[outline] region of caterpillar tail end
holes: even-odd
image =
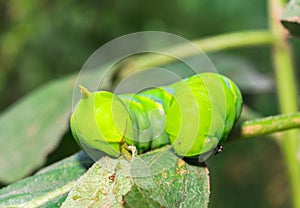
[[[81,96],[84,100],[84,98],[88,98],[89,97],[91,93],[89,92],[87,88],[86,88],[81,85],[79,85],[80,90],[81,94]]]

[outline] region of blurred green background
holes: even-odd
[[[257,0],[249,1],[230,0],[226,1],[190,0],[140,1],[136,0],[122,1],[75,1],[71,0],[61,1],[40,1],[34,0],[30,1],[2,0],[0,6],[1,13],[0,26],[0,91],[1,95],[0,112],[4,111],[17,100],[34,89],[48,82],[72,73],[78,72],[85,61],[100,46],[113,39],[126,34],[139,31],[150,30],[164,31],[176,34],[190,40],[198,38],[230,32],[253,29],[266,29],[268,25],[266,1]],[[209,159],[208,164],[211,176],[211,200],[210,207],[263,207],[290,207],[289,189],[283,162],[278,148],[275,142],[269,139],[258,138],[247,141],[236,142],[227,144],[223,153]],[[223,57],[221,63],[227,63],[226,66],[249,67],[274,81],[269,47],[252,47],[248,48],[231,50],[218,54],[207,54],[214,57],[214,61],[218,62],[218,58]],[[272,115],[278,113],[277,100],[274,87],[263,90],[255,88],[243,92],[245,103],[262,115]],[[61,141],[56,150],[50,154],[46,166],[79,150],[69,131]],[[291,40],[294,51],[295,57],[300,57],[300,44],[298,40]],[[299,69],[300,59],[295,58],[295,65]],[[299,75],[295,77],[299,82]],[[298,69],[295,73],[300,74]]]

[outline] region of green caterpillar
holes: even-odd
[[[218,74],[212,73],[201,73],[167,86],[150,89],[134,94],[126,94],[116,95],[107,91],[101,91],[90,93],[85,88],[81,87],[82,98],[77,105],[71,117],[70,123],[72,132],[76,140],[81,142],[91,148],[100,150],[112,156],[119,156],[122,151],[123,144],[135,146],[140,154],[167,144],[171,144],[178,155],[188,157],[193,157],[214,151],[220,143],[224,142],[227,136],[240,115],[242,107],[242,99],[240,91],[236,85],[228,78]]]

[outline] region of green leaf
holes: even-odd
[[[1,166],[0,173],[0,182],[9,183],[27,175],[45,162],[47,156],[56,146],[59,142],[61,138],[69,128],[69,118],[71,114],[75,75],[73,75],[50,82],[22,98],[7,110],[0,115],[0,144],[1,148],[0,155],[0,162]],[[88,71],[88,73],[81,74],[80,79],[80,84],[91,83],[98,83],[101,76],[104,71],[100,69]],[[109,86],[109,75],[105,80],[105,86]]]
[[[78,184],[72,189],[62,207],[85,207],[89,206],[94,207],[207,207],[209,196],[209,183],[208,170],[203,167],[189,165],[179,158],[170,150],[170,145],[142,155],[133,157],[130,162],[122,157],[118,159],[112,159],[108,157],[101,158],[85,175],[81,177]]]
[[[5,183],[11,182],[28,174],[33,171],[36,167],[42,165],[46,158],[47,154],[53,150],[59,141],[59,140],[68,128],[68,118],[71,112],[71,106],[73,87],[73,81],[74,77],[67,77],[67,78],[51,82],[36,90],[23,98],[8,109],[1,115],[0,120],[0,147],[1,145],[0,160],[1,167],[0,172],[0,181],[7,182]]]
[[[281,19],[282,24],[289,30],[290,34],[295,36],[300,37],[300,0],[290,0],[283,12]]]
[[[198,166],[189,165],[170,151],[161,153],[159,150],[152,153],[148,153],[141,157],[146,164],[153,164],[151,168],[161,169],[160,172],[151,176],[145,177],[133,177],[134,185],[129,193],[125,196],[125,207],[206,207],[208,206],[210,190],[209,189],[209,177],[207,168]],[[145,171],[145,166],[141,165],[139,167],[140,171]]]
[[[126,194],[130,190],[132,185],[132,181],[130,177],[118,173],[129,167],[129,163],[126,159],[122,158],[118,159],[112,159],[108,157],[104,157],[100,160],[106,165],[100,165],[99,163],[95,163],[91,169],[83,176],[80,179],[77,184],[72,190],[69,194],[67,200],[63,203],[62,207],[121,207],[122,201],[122,196]],[[115,179],[110,179],[110,177],[114,177],[115,174]]]
[[[34,175],[10,185],[0,190],[0,207],[54,207],[58,207],[65,199],[68,192],[74,185],[76,181],[82,174],[86,172],[86,168],[90,166],[93,162],[85,153],[81,152],[52,165],[41,170]]]

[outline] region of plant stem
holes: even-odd
[[[273,44],[273,59],[275,71],[277,82],[277,88],[280,107],[281,112],[284,113],[297,112],[297,94],[296,85],[294,80],[294,76],[292,60],[292,56],[284,29],[281,26],[279,18],[282,11],[282,6],[280,0],[269,0],[269,6],[270,24],[272,33],[276,36],[277,41]],[[299,208],[300,206],[300,169],[299,160],[297,160],[297,154],[299,146],[299,131],[287,131],[282,136],[285,140],[281,139],[279,143],[285,160],[289,178],[292,195],[292,199],[294,204],[294,207]]]
[[[238,127],[234,128],[229,138],[230,141],[244,139],[257,136],[263,135],[295,128],[300,128],[300,112],[296,112],[298,113],[285,114],[274,116],[272,116],[246,121],[239,125]]]
[[[244,31],[238,32],[219,35],[212,37],[205,38],[193,40],[192,43],[199,47],[198,53],[205,52],[211,52],[244,47],[254,46],[269,45],[273,44],[276,40],[275,36],[267,30],[253,30],[249,31]],[[177,61],[181,58],[189,57],[190,56],[195,55],[196,50],[188,45],[179,45],[169,49],[172,54],[176,54],[176,58],[165,55],[160,55],[151,53],[136,57],[134,57],[126,62],[119,65],[113,71],[119,71],[118,80],[122,80],[122,78],[135,71],[144,69],[153,66],[159,66],[167,64],[172,62]]]
[[[193,43],[197,45],[199,48],[205,52],[211,52],[236,48],[254,46],[268,45],[273,44],[276,40],[274,35],[267,30],[251,30],[249,31],[244,31],[219,35],[212,37],[202,39],[194,40]]]

